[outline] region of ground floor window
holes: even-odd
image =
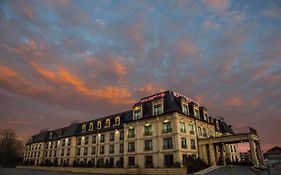
[[[145,156],[145,167],[148,168],[153,168],[154,167],[153,162],[153,156]]]
[[[171,168],[173,166],[174,162],[174,158],[172,154],[168,154],[170,155],[164,155],[164,167]]]
[[[183,154],[182,157],[183,166],[184,165],[188,164],[187,163],[187,158],[188,158],[187,154]]]

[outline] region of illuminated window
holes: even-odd
[[[204,120],[206,120],[207,122],[208,118],[208,114],[206,112],[204,115]]]
[[[183,104],[182,107],[182,112],[187,115],[189,114],[188,110],[188,106],[185,104]]]
[[[89,131],[93,131],[93,123],[90,123],[89,127]]]
[[[50,132],[49,135],[49,139],[52,139],[52,132]]]
[[[194,111],[194,117],[197,117],[198,119],[199,115],[199,110],[195,108]]]
[[[86,125],[84,123],[82,126],[82,132],[86,132]]]
[[[189,124],[189,130],[190,134],[194,135],[194,126],[191,124]]]
[[[115,125],[120,125],[120,117],[116,117],[115,120]]]
[[[110,127],[110,119],[107,119],[106,122],[105,126],[106,128]]]
[[[182,120],[180,123],[180,132],[185,133],[186,133],[186,129],[185,124]]]
[[[135,132],[134,127],[130,127],[128,131],[128,138],[132,138],[135,137]]]
[[[162,112],[161,104],[156,104],[158,105],[154,105],[154,111],[153,115],[156,116],[156,115],[160,115]]]
[[[170,121],[169,120],[165,120],[163,123],[163,131],[161,132],[166,133],[172,132],[172,126]]]
[[[100,129],[101,129],[101,121],[98,121],[97,124],[97,128]]]

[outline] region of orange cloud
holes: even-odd
[[[181,54],[185,56],[193,56],[193,57],[197,55],[198,53],[198,49],[193,42],[191,38],[183,38],[181,39],[180,39],[176,45],[177,51]]]
[[[161,87],[159,87],[151,83],[148,83],[142,87],[141,87],[137,90],[145,94],[150,95],[158,92],[162,92],[165,91],[165,88]]]
[[[224,104],[230,106],[241,106],[243,102],[241,98],[237,97],[231,97],[229,98],[228,98],[224,100]]]
[[[122,64],[116,60],[113,60],[112,64],[114,72],[118,75],[122,76],[126,75],[127,71],[126,67]]]
[[[209,8],[213,10],[220,11],[226,10],[229,6],[230,2],[229,4],[229,0],[204,0],[205,5]]]

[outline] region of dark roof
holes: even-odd
[[[267,151],[267,153],[281,153],[281,147],[277,146],[276,146],[272,148]]]

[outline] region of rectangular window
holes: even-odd
[[[145,148],[144,146],[144,150],[148,151],[149,150],[153,150],[153,144],[152,140],[145,140],[144,142]]]
[[[188,115],[188,106],[185,104],[183,104],[182,107],[182,112],[187,115]]]
[[[152,125],[147,125],[145,126],[144,127],[144,135],[152,135]]]
[[[112,142],[114,141],[114,133],[110,133],[110,137],[109,141]]]
[[[173,155],[171,154],[167,155],[164,155],[164,167],[169,168],[173,167],[174,163]]]
[[[185,133],[186,133],[186,129],[185,124],[184,122],[180,122],[180,132]]]
[[[202,136],[202,132],[201,127],[198,127],[198,136]]]
[[[96,153],[96,147],[92,147],[91,154],[91,155],[95,155]]]
[[[86,146],[84,149],[84,156],[88,155],[88,148]]]
[[[104,146],[100,146],[100,154],[104,154]]]
[[[187,154],[182,154],[183,165],[186,166],[188,157]]]
[[[64,149],[62,149],[61,152],[61,156],[64,156]]]
[[[62,142],[62,147],[66,146],[65,145],[65,139],[63,139]]]
[[[145,156],[145,168],[153,168],[154,167],[153,164],[153,156]]]
[[[134,109],[134,114],[135,120],[142,118],[141,117],[141,110],[139,109],[135,110]]]
[[[135,132],[134,128],[129,128],[128,133],[128,138],[134,138],[135,136]]]
[[[70,156],[70,148],[68,148],[67,151],[67,156]]]
[[[110,145],[109,148],[109,154],[114,154],[114,145]]]
[[[81,137],[79,137],[77,143],[79,145],[81,145]]]
[[[169,149],[173,148],[173,143],[172,138],[164,138],[163,143],[164,143],[163,148],[164,149]]]
[[[119,154],[120,153],[124,153],[124,144],[120,144]]]
[[[124,131],[122,131],[124,130],[120,131],[120,138],[118,139],[123,140],[124,138]]]
[[[68,139],[68,146],[72,145],[71,144],[71,139]]]
[[[96,144],[96,135],[95,135],[93,136],[92,137],[92,144]]]
[[[88,143],[88,136],[85,136],[87,137],[83,137],[85,138],[84,143],[86,146]]]
[[[189,124],[189,131],[191,135],[194,135],[194,126],[191,124]]]
[[[105,139],[105,135],[103,134],[101,134],[100,137],[100,143],[104,143]]]
[[[129,158],[128,156],[128,166],[135,166],[135,157],[134,156],[130,156]]]
[[[81,149],[79,148],[77,148],[77,152],[76,155],[79,156],[80,156]]]
[[[133,142],[129,142],[128,145],[128,152],[134,152],[135,150],[135,143]]]
[[[154,116],[159,115],[162,113],[161,104],[156,104],[158,105],[154,105]]]
[[[163,123],[163,133],[167,133],[172,132],[172,128],[170,120],[169,122],[167,122]]]
[[[196,147],[195,140],[193,139],[191,139],[191,149],[196,149]]]
[[[203,136],[203,137],[207,137],[206,129],[204,128],[202,128]]]
[[[186,149],[187,147],[187,145],[186,138],[181,138],[181,141],[182,149]]]

